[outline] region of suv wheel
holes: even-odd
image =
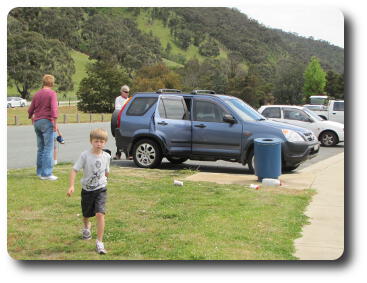
[[[287,173],[285,172],[290,172],[296,169],[301,165],[299,164],[291,166],[283,166],[282,168],[282,172]]]
[[[112,115],[111,118],[111,132],[113,137],[115,137],[115,130],[117,127],[117,117],[118,119],[119,110],[115,110]]]
[[[165,157],[171,162],[169,163],[176,164],[180,164],[188,160],[188,158],[171,157]]]
[[[145,168],[154,168],[160,165],[162,158],[162,154],[160,149],[156,142],[152,140],[146,139],[144,139],[139,141],[134,145],[133,150],[133,158],[134,162],[138,167]]]
[[[254,150],[251,150],[249,154],[248,153],[247,162],[246,160],[250,173],[255,173],[255,169],[253,168],[255,168],[254,159]]]

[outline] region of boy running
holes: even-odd
[[[91,131],[90,136],[90,141],[92,148],[81,153],[79,158],[74,165],[70,175],[70,186],[67,195],[70,197],[74,191],[74,184],[76,175],[79,170],[83,169],[83,177],[81,181],[82,186],[81,195],[81,203],[84,227],[82,234],[84,240],[88,240],[92,238],[91,231],[91,224],[88,218],[96,216],[97,221],[97,230],[96,251],[100,254],[107,254],[103,244],[103,238],[105,223],[104,217],[105,215],[105,205],[107,194],[107,177],[109,173],[109,167],[111,156],[103,150],[108,138],[107,132],[103,129],[96,129]]]

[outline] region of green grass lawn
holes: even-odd
[[[8,170],[8,201],[7,205],[8,217],[8,252],[14,259],[31,260],[94,260],[98,259],[113,260],[292,260],[294,251],[293,241],[300,236],[301,227],[308,222],[304,211],[312,196],[313,192],[309,190],[301,191],[282,189],[252,190],[247,187],[238,185],[222,185],[206,182],[196,182],[184,181],[184,187],[173,186],[173,179],[181,180],[195,172],[188,170],[170,170],[127,168],[112,167],[109,179],[105,234],[104,241],[108,255],[98,255],[95,251],[95,219],[92,220],[93,241],[81,241],[81,227],[80,189],[76,185],[77,190],[71,198],[67,197],[68,180],[71,164],[61,164],[54,169],[54,173],[60,178],[56,181],[43,181],[35,177],[35,168]],[[79,172],[78,179],[82,176]]]
[[[91,114],[82,112],[77,110],[77,105],[72,105],[70,106],[59,106],[58,110],[59,112],[58,123],[73,123],[79,122],[102,122],[102,113],[97,113]],[[7,108],[7,125],[11,126],[15,125],[15,122],[17,118],[17,125],[30,125],[32,124],[30,119],[28,119],[28,113],[27,111],[29,107],[25,107]],[[103,113],[103,121],[106,122],[110,121],[112,114],[110,113]]]

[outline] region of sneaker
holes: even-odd
[[[49,180],[54,181],[58,179],[59,178],[53,175],[51,175],[49,176],[44,177],[40,176],[41,181],[42,180]]]
[[[54,165],[57,165],[58,164],[57,160],[54,160]]]
[[[92,236],[90,229],[88,229],[84,228],[82,232],[82,236],[83,240],[89,240],[93,237]]]
[[[96,244],[96,252],[100,254],[106,254],[107,252],[104,247],[104,245],[101,241],[100,243],[97,239]]]

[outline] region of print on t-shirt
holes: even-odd
[[[103,175],[104,174],[104,170],[100,170],[101,166],[101,161],[97,159],[94,165],[96,167],[94,168],[92,176],[89,179],[86,184],[87,190],[93,190],[99,185],[99,181]]]

